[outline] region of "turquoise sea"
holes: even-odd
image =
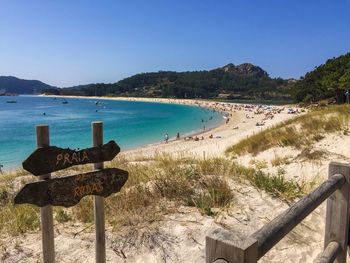
[[[181,136],[201,131],[204,127],[208,129],[217,125],[223,120],[220,113],[204,108],[193,106],[159,103],[137,102],[96,99],[57,98],[36,96],[18,96],[12,97],[0,96],[0,164],[3,165],[3,170],[9,170],[21,166],[22,161],[36,148],[35,126],[39,124],[48,124],[50,131],[50,144],[64,148],[68,147],[73,149],[91,147],[91,121],[104,121],[104,143],[114,139],[120,146],[121,151],[149,144],[163,141],[165,133],[169,134],[170,139],[175,137],[178,131]],[[17,103],[8,103],[15,100]]]

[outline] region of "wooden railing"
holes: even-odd
[[[206,263],[255,263],[269,251],[276,244],[326,199],[327,201],[326,221],[324,245],[325,249],[318,258],[318,262],[329,262],[346,263],[346,261],[350,205],[349,201],[350,185],[350,165],[337,163],[332,162],[329,166],[329,179],[323,183],[315,190],[297,202],[284,212],[247,238],[241,239],[228,231],[221,229],[213,231],[210,235],[206,237]]]

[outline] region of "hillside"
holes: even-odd
[[[324,99],[334,98],[338,103],[346,102],[346,92],[350,87],[350,52],[341,56],[327,60],[325,64],[316,67],[299,80],[276,78],[271,78],[268,73],[261,68],[249,63],[244,63],[240,65],[229,64],[209,71],[190,71],[184,72],[162,71],[137,74],[114,83],[95,83],[64,88],[57,88],[36,80],[25,80],[10,76],[0,76],[0,94],[6,93],[29,94],[43,93],[61,95],[104,96],[143,97],[168,98],[196,98],[258,100],[294,100],[298,102],[314,102]]]
[[[123,96],[146,97],[188,98],[213,98],[230,99],[234,98],[245,99],[254,99],[289,98],[288,91],[289,81],[278,78],[270,78],[267,72],[259,67],[248,63],[246,63],[236,66],[231,64],[208,71],[193,71],[183,72],[163,71],[137,74],[112,84],[107,84],[99,83],[73,87],[59,90],[58,93],[63,95],[76,94],[91,96]]]
[[[28,94],[35,94],[40,93],[44,90],[51,89],[55,89],[55,87],[49,85],[37,80],[27,80],[21,79],[11,76],[0,76],[0,94],[3,93],[7,93]]]
[[[295,83],[293,90],[295,100],[299,102],[314,102],[322,99],[335,98],[337,102],[341,103],[345,101],[346,97],[345,92],[350,89],[350,53],[337,57],[327,60],[326,63],[321,65],[317,67],[312,71],[306,73],[305,77]]]

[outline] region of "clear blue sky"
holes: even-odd
[[[350,0],[274,0],[236,1],[214,0],[210,1],[174,0],[107,1],[69,0],[44,1],[26,0],[0,0],[0,75],[11,75],[27,79],[38,79],[52,85],[67,86],[97,82],[113,82],[137,73],[164,70],[174,70],[178,71],[212,69],[230,63],[238,64],[248,62],[261,66],[273,77],[298,78],[329,58],[343,54],[350,51]]]

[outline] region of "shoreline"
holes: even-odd
[[[190,137],[201,136],[220,127],[225,125],[225,119],[228,113],[220,106],[227,102],[218,102],[202,100],[194,99],[196,100],[188,99],[159,98],[153,98],[125,97],[117,97],[95,96],[88,96],[60,95],[38,95],[43,97],[62,98],[82,99],[105,100],[110,100],[125,101],[136,102],[157,103],[170,104],[185,105],[195,107],[200,107],[218,111],[221,115],[221,119],[219,123],[212,127],[207,128],[204,130],[197,131],[185,133],[185,134],[180,136],[180,139],[172,138],[169,139],[168,143],[174,143],[179,142],[186,137]],[[161,146],[165,144],[164,140],[153,143],[149,143],[139,146],[133,147],[121,152],[120,154],[131,153],[137,152],[141,150],[145,150],[151,147],[156,147]]]
[[[220,112],[225,117],[221,123],[215,127],[201,131],[184,135],[177,139],[173,138],[167,142],[161,141],[130,149],[121,152],[120,155],[137,158],[138,156],[149,157],[153,157],[158,154],[166,154],[182,156],[212,157],[225,155],[225,151],[228,147],[249,136],[265,129],[295,116],[294,114],[288,114],[287,106],[265,105],[259,105],[238,103],[209,101],[196,99],[192,100],[188,99],[156,98],[115,97],[103,97],[93,96],[91,97],[79,96],[42,95],[47,97],[78,98],[101,100],[110,100],[129,101],[159,103],[167,103],[194,106],[206,108]],[[199,137],[199,140],[185,140],[184,137],[195,137]],[[208,138],[212,135],[213,139]]]
[[[200,130],[180,135],[180,140],[172,137],[167,143],[163,140],[130,148],[121,152],[118,156],[126,156],[134,158],[141,157],[153,157],[159,154],[168,154],[177,156],[208,157],[225,156],[225,151],[228,147],[249,136],[266,128],[293,117],[291,114],[286,114],[286,106],[258,105],[200,100],[157,98],[114,97],[104,97],[92,96],[90,97],[82,96],[38,95],[43,97],[72,98],[82,99],[105,100],[133,101],[140,102],[159,103],[185,105],[196,107],[201,107],[220,112],[222,119],[218,124],[205,130]],[[10,173],[15,172],[19,169],[22,169],[21,165],[6,168],[1,170],[5,173]],[[273,118],[264,121],[266,115]],[[256,123],[264,123],[264,126],[257,126]],[[193,140],[197,136],[199,140]]]
[[[180,105],[184,105],[194,107],[199,107],[206,108],[212,110],[216,108],[210,107],[210,105],[203,104],[201,101],[195,100],[186,100],[155,98],[136,98],[132,97],[128,98],[122,97],[103,97],[93,96],[89,97],[85,96],[78,96],[44,95],[37,95],[38,97],[59,98],[83,99],[96,100],[109,100],[126,101],[130,101],[152,103],[175,104]],[[189,131],[181,135],[181,140],[184,136],[189,137],[199,136],[204,133],[212,130],[224,124],[224,113],[216,109],[216,110],[220,112],[220,119],[213,126],[207,127],[204,132],[201,128],[195,130]],[[151,142],[142,144],[138,146],[131,147],[121,152],[128,152],[137,151],[149,147],[162,145],[164,142],[164,140],[160,140],[156,142]],[[3,173],[12,173],[22,169],[21,163],[5,167],[0,170],[0,174]],[[170,143],[178,141],[175,137],[171,137],[168,142]]]

